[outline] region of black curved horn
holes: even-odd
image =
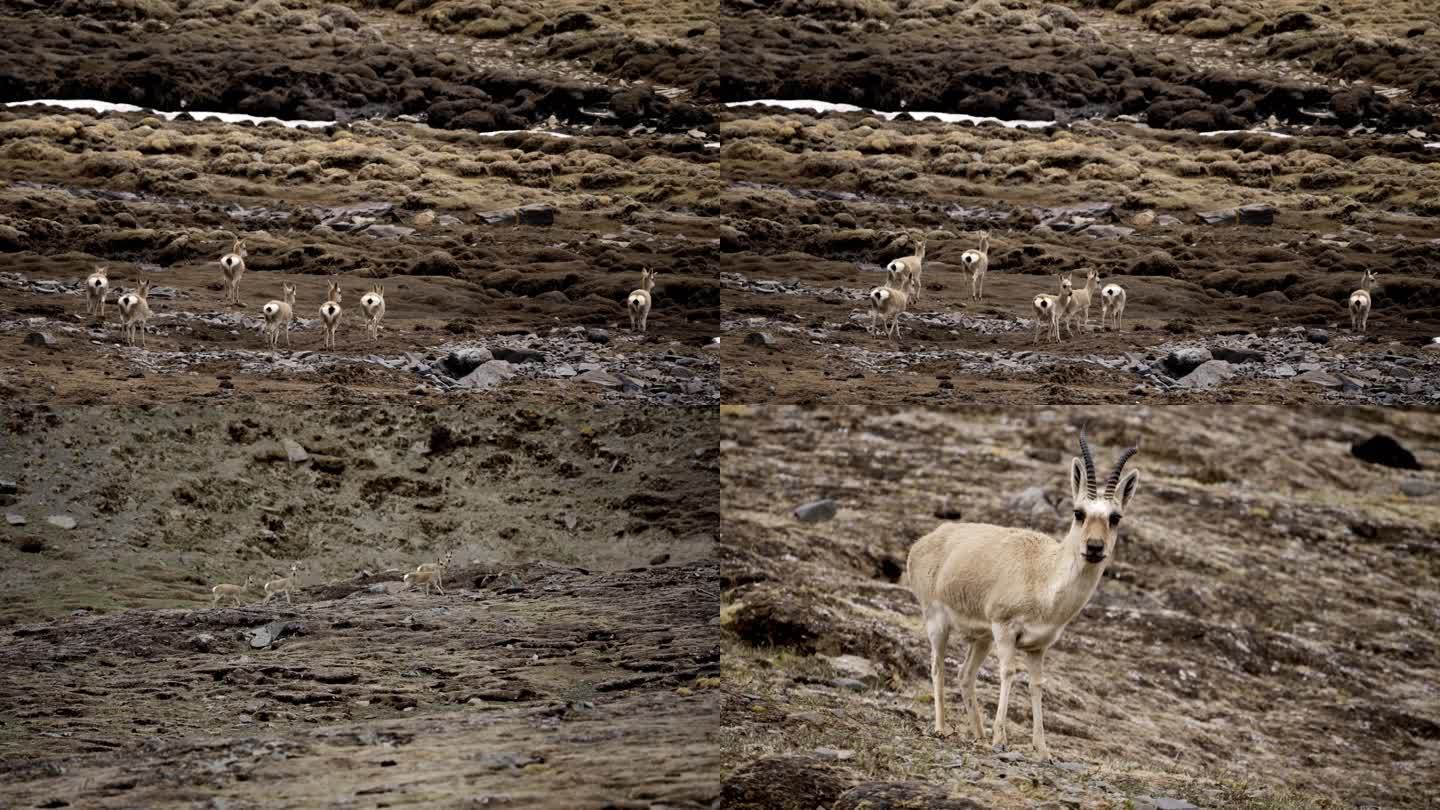
[[[1084,427],[1080,432],[1079,441],[1086,473],[1086,487],[1088,496],[1093,499],[1097,497],[1096,486],[1096,474],[1092,454],[1087,442]]]
[[[1114,496],[1116,487],[1118,486],[1124,466],[1131,456],[1138,452],[1138,447],[1130,447],[1122,453],[1115,467],[1106,482],[1105,497],[1108,499]]]

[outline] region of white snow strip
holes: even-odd
[[[479,136],[500,136],[519,133],[530,134],[548,135],[559,138],[570,138],[574,136],[568,134],[552,131],[530,130],[506,130],[502,131],[493,131],[479,132]]]
[[[1440,142],[1436,142],[1434,143],[1430,143],[1424,144],[1424,148],[1433,149],[1440,149]]]
[[[1231,134],[1243,134],[1266,135],[1278,138],[1287,139],[1295,136],[1279,132],[1260,130],[1223,130],[1221,131],[1211,131],[1197,133],[1203,137],[1209,137],[1226,135]]]
[[[828,102],[815,100],[787,100],[766,99],[726,103],[728,107],[767,105],[781,107],[786,109],[808,111],[820,113],[837,112],[863,112],[890,120],[894,119],[903,113],[872,110],[849,104]],[[989,122],[998,123],[1009,128],[1029,128],[1038,129],[1057,125],[1055,121],[1007,120],[954,113],[919,111],[905,111],[913,118],[922,120],[931,119],[949,123],[971,122],[977,124]]]
[[[715,142],[707,142],[704,144],[704,148],[709,149],[717,149],[721,148],[721,143],[717,141]]]
[[[110,112],[142,112],[172,120],[182,113],[159,111],[128,104],[92,100],[70,99],[43,99],[5,103],[7,107],[38,105],[46,105],[78,110],[86,110],[103,113]],[[322,128],[336,125],[336,121],[302,120],[285,120],[269,117],[262,117],[232,113],[196,111],[184,111],[194,118],[203,120],[208,119],[218,120],[229,123],[250,122],[257,124],[275,122],[291,128]]]

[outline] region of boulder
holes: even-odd
[[[1376,434],[1364,441],[1352,444],[1351,453],[1356,458],[1368,463],[1400,469],[1419,470],[1423,468],[1411,452],[1392,437],[1384,434]]]
[[[1203,347],[1184,347],[1173,351],[1166,356],[1162,362],[1170,376],[1178,378],[1186,375],[1205,363],[1214,359],[1211,351]]]
[[[1177,381],[1181,387],[1197,390],[1202,390],[1212,388],[1235,374],[1233,368],[1228,362],[1221,360],[1210,360],[1200,365],[1187,375]]]

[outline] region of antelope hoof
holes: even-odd
[[[938,737],[945,737],[949,736],[953,733],[953,729],[951,727],[944,725],[937,725],[934,729],[934,735]]]
[[[1003,742],[993,741],[991,746],[993,751],[996,753],[1002,753],[1008,750],[1008,746]]]

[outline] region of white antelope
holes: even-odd
[[[360,303],[367,319],[368,329],[372,342],[377,341],[385,311],[384,285],[375,283],[370,291],[361,296]]]
[[[1375,273],[1367,268],[1363,273],[1360,289],[1355,291],[1350,295],[1348,305],[1352,323],[1352,331],[1365,333],[1372,304],[1371,292],[1377,283]]]
[[[1115,331],[1120,331],[1127,299],[1127,294],[1121,286],[1112,283],[1107,285],[1101,290],[1102,320],[1102,329],[1106,328],[1107,323],[1113,323]]]
[[[212,607],[217,606],[221,600],[227,598],[232,599],[236,607],[241,604],[241,595],[251,587],[252,577],[247,577],[243,585],[225,584],[217,584],[212,589]]]
[[[977,249],[965,251],[961,257],[962,265],[970,272],[972,288],[972,300],[979,301],[983,295],[983,286],[985,275],[988,269],[989,232],[981,232],[979,239],[979,245]]]
[[[632,291],[627,298],[627,309],[631,324],[631,329],[635,332],[638,322],[638,331],[642,333],[646,332],[648,316],[653,302],[653,295],[652,291],[655,285],[656,272],[648,268],[642,268],[641,288]]]
[[[912,233],[910,238],[916,245],[914,254],[893,260],[887,265],[886,269],[893,282],[898,279],[901,283],[893,286],[904,291],[907,297],[907,302],[918,302],[922,285],[923,264],[926,252],[926,240],[923,235]]]
[[[1088,329],[1088,325],[1090,308],[1098,292],[1098,281],[1099,271],[1090,267],[1086,272],[1086,280],[1084,286],[1073,291],[1073,306],[1068,316],[1070,320],[1080,320],[1083,311],[1083,328]]]
[[[245,239],[234,241],[231,251],[221,257],[220,262],[226,285],[226,302],[242,306],[238,292],[241,279],[246,269],[244,258],[248,255],[245,248]]]
[[[882,331],[889,337],[898,338],[900,333],[899,318],[908,307],[909,295],[906,288],[910,285],[908,273],[902,268],[893,268],[889,272],[885,286],[873,288],[869,294],[869,298],[872,317],[869,331],[873,334],[876,330],[877,322],[883,327]]]
[[[109,288],[108,277],[108,267],[99,265],[87,279],[85,285],[88,306],[87,310],[88,314],[103,319],[105,306]]]
[[[290,349],[289,333],[293,318],[293,308],[296,296],[296,289],[293,284],[285,283],[282,287],[284,300],[273,300],[264,305],[262,312],[265,322],[264,330],[269,348],[273,351],[277,350],[282,330],[286,349]]]
[[[264,586],[265,598],[263,603],[268,603],[275,595],[283,593],[286,599],[287,604],[291,604],[291,592],[297,578],[298,564],[292,564],[289,577],[267,581]]]
[[[1036,316],[1034,333],[1032,343],[1039,343],[1042,334],[1048,332],[1057,343],[1060,339],[1060,327],[1063,322],[1069,334],[1068,317],[1074,306],[1073,291],[1073,284],[1070,276],[1059,276],[1061,292],[1057,295],[1039,294],[1032,301],[1032,306]]]
[[[150,281],[141,281],[136,291],[123,294],[116,300],[120,311],[122,326],[122,332],[128,345],[134,346],[137,325],[139,329],[140,343],[143,349],[146,345],[146,331],[148,319],[153,314],[148,304]]]
[[[1138,450],[1132,447],[1123,452],[1100,493],[1089,447],[1082,431],[1080,441],[1082,457],[1071,459],[1073,518],[1069,531],[1060,541],[1037,531],[984,524],[945,523],[915,543],[909,553],[907,570],[910,586],[919,601],[930,646],[936,734],[949,734],[944,702],[944,669],[946,645],[953,630],[971,644],[960,674],[961,693],[975,738],[983,741],[984,729],[975,692],[976,675],[993,645],[999,660],[1000,689],[991,743],[997,747],[1007,745],[1006,718],[1017,652],[1025,653],[1030,679],[1034,746],[1041,759],[1051,758],[1042,727],[1042,693],[1045,654],[1092,596],[1115,547],[1120,520],[1138,487],[1138,470],[1121,475],[1126,461]]]
[[[341,288],[338,280],[332,278],[328,283],[327,301],[318,308],[324,331],[324,347],[333,349],[335,345],[335,334],[342,316],[341,297]]]

